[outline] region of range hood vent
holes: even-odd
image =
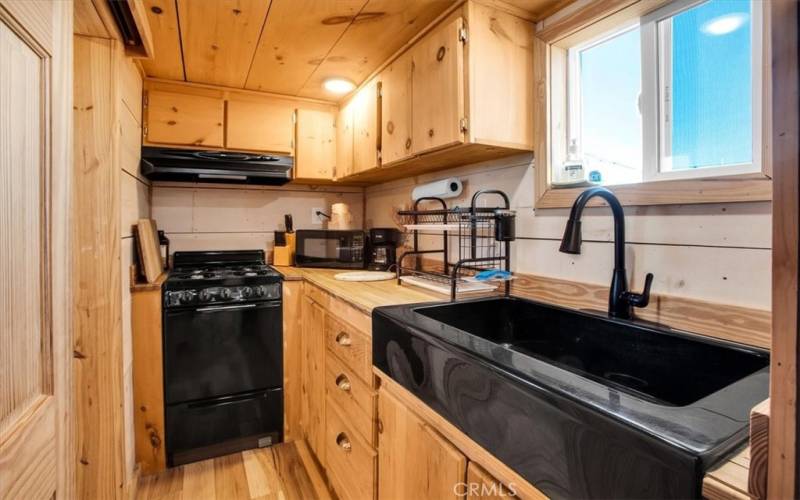
[[[149,147],[142,147],[141,170],[144,176],[151,180],[158,181],[208,182],[219,183],[230,183],[264,185],[283,185],[290,181],[293,164],[293,158],[289,156],[252,154],[226,151],[195,150]]]

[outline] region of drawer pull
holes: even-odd
[[[336,379],[336,384],[340,390],[346,392],[350,392],[351,388],[351,384],[349,380],[346,375],[340,374]]]
[[[349,346],[352,344],[352,340],[350,336],[347,332],[341,331],[336,337],[335,339],[338,344],[342,346]]]
[[[349,439],[345,433],[342,432],[337,435],[336,440],[336,444],[345,451],[349,453],[352,449],[352,445]]]

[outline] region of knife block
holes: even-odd
[[[275,241],[273,255],[273,265],[280,266],[292,266],[294,263],[296,244],[296,233],[276,232],[275,235]]]

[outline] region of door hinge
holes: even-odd
[[[467,43],[468,41],[468,35],[467,28],[463,27],[458,30],[458,40],[463,43]]]
[[[465,134],[468,130],[468,121],[466,117],[462,117],[459,122],[461,132]]]
[[[143,107],[145,107],[145,109],[148,105],[148,94],[145,90],[142,95]]]
[[[146,124],[143,128],[143,134],[144,138],[147,138],[148,132],[148,127]]]
[[[292,114],[292,123],[295,124],[297,123],[297,112],[295,109]]]

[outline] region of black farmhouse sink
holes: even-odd
[[[373,363],[546,494],[558,498],[699,498],[703,472],[747,441],[749,409],[768,396],[769,358],[766,351],[657,327],[647,323],[614,319],[511,297],[482,299],[434,305],[426,304],[380,307],[373,312]]]

